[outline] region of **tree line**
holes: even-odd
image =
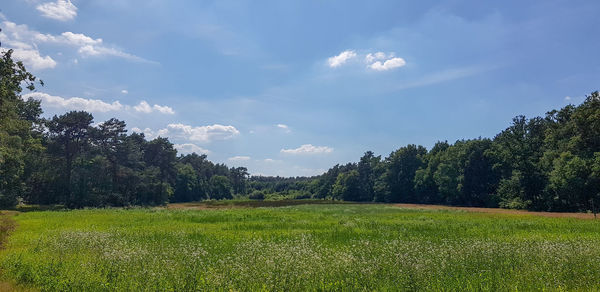
[[[523,116],[515,117],[510,126],[491,139],[483,138],[457,141],[453,144],[438,142],[429,150],[422,146],[408,145],[393,152],[384,159],[369,151],[356,163],[337,165],[329,170],[318,179],[315,196],[354,201],[394,202],[513,208],[546,211],[591,211],[596,213],[600,200],[600,93],[596,91],[587,96],[584,102],[578,106],[568,105],[559,110],[552,110],[543,117],[527,118]]]
[[[32,204],[60,204],[72,208],[103,206],[160,205],[169,202],[197,201],[207,199],[232,199],[234,194],[245,194],[249,174],[245,167],[230,167],[208,161],[206,155],[191,154],[178,156],[173,144],[167,139],[161,137],[148,141],[144,135],[136,133],[127,134],[125,122],[113,118],[95,125],[92,114],[82,111],[72,111],[50,118],[41,118],[42,110],[39,101],[32,99],[25,100],[20,96],[24,89],[33,90],[43,83],[25,69],[22,63],[12,60],[12,50],[2,53],[0,64],[0,208],[13,207],[20,202]]]
[[[436,143],[430,150],[418,145],[408,145],[392,152],[385,159],[368,150],[358,162],[334,166],[320,176],[295,178],[250,176],[246,167],[231,167],[209,161],[206,155],[191,154],[178,156],[173,144],[165,138],[148,139],[141,133],[127,134],[125,122],[114,118],[94,125],[92,114],[82,111],[73,111],[50,118],[42,118],[40,102],[33,99],[24,100],[21,96],[22,90],[32,90],[44,84],[25,69],[22,63],[11,59],[12,50],[8,50],[0,57],[0,207],[12,207],[21,202],[32,204],[60,204],[72,208],[103,206],[160,205],[169,202],[182,202],[240,197],[255,199],[276,198],[308,198],[371,202],[395,202],[514,208],[551,211],[596,211],[600,198],[600,93],[594,92],[579,106],[570,105],[549,112],[543,117],[527,118],[523,116],[514,117],[511,125],[492,139],[484,138],[457,141],[452,144],[445,141]]]

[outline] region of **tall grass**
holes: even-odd
[[[447,211],[410,210],[380,205],[345,205],[306,205],[274,208],[211,210],[90,210],[22,213],[15,217],[19,227],[10,237],[6,248],[0,255],[0,265],[5,277],[22,284],[50,291],[69,290],[112,291],[135,290],[158,291],[227,290],[569,290],[597,290],[600,285],[600,226],[597,221],[560,218],[547,218],[519,215],[500,215]]]

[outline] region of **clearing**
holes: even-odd
[[[228,207],[200,208],[200,210],[183,208],[182,204],[168,209],[102,209],[19,213],[13,217],[19,227],[12,233],[0,255],[0,265],[5,279],[27,287],[47,291],[77,290],[113,291],[276,290],[558,290],[593,290],[600,286],[600,225],[597,221],[539,216],[517,213],[501,213],[468,212],[451,208],[417,209],[411,206],[376,204],[324,204],[298,205],[274,208],[246,208]]]

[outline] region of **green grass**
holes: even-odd
[[[600,223],[592,220],[473,213],[454,211],[433,211],[402,209],[384,205],[325,204],[292,206],[277,208],[244,208],[205,210],[112,209],[21,213],[14,217],[18,225],[0,256],[0,267],[5,278],[27,286],[50,291],[105,291],[274,290],[289,291],[308,290],[597,290],[600,285]]]

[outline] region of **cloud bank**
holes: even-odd
[[[155,105],[151,107],[146,101],[142,101],[136,106],[123,105],[118,100],[110,103],[97,99],[90,99],[75,97],[66,98],[59,96],[55,96],[41,92],[33,92],[22,95],[22,98],[26,99],[31,98],[36,99],[41,101],[43,106],[58,108],[69,110],[82,110],[94,113],[95,112],[128,111],[132,111],[146,113],[150,113],[157,112],[163,114],[173,114],[175,113],[171,107],[165,106]]]
[[[13,49],[15,58],[24,62],[25,65],[35,70],[54,68],[57,64],[56,60],[47,55],[44,57],[39,48],[40,45],[53,45],[73,49],[79,56],[84,58],[93,57],[115,57],[137,62],[156,63],[125,52],[117,48],[111,46],[107,46],[101,38],[93,38],[84,34],[67,31],[60,34],[45,34],[35,30],[30,29],[28,26],[23,24],[19,25],[13,22],[5,20],[0,25],[3,29],[0,33],[0,37],[4,49]]]

